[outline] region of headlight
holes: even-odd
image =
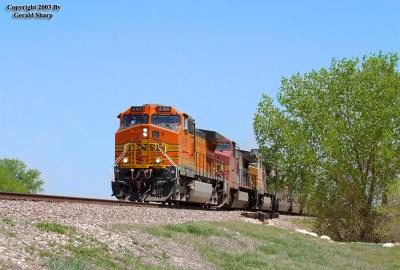
[[[147,128],[143,128],[143,133],[147,133],[148,131],[148,129]]]
[[[123,163],[128,163],[129,159],[126,157],[124,158],[123,159]]]
[[[148,136],[148,133],[147,132],[143,132],[143,136],[146,137]]]
[[[162,160],[161,158],[156,158],[155,162],[158,164],[160,164]]]

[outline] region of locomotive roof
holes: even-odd
[[[213,144],[217,144],[221,141],[223,141],[227,139],[222,135],[215,131],[208,130],[202,129],[198,129],[202,132],[205,133],[206,137],[206,140],[215,143]]]

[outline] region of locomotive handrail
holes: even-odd
[[[113,167],[112,166],[111,170],[114,171],[116,165],[118,165],[118,164],[123,157],[125,156],[126,152],[125,146],[124,145],[124,149],[122,153],[118,157],[115,161]],[[115,181],[115,176],[116,175],[112,174],[112,181]]]
[[[116,166],[123,157],[124,157],[127,151],[125,146],[129,145],[129,143],[126,145],[124,145],[124,149],[120,156],[115,160],[115,164]]]
[[[174,167],[177,167],[177,165],[166,153],[166,148],[164,153],[163,150],[162,152],[160,145],[161,144],[157,144],[157,147],[159,151],[163,154]]]
[[[175,168],[175,169],[177,184],[179,184],[178,170],[178,166],[177,165],[166,153],[166,145],[165,148],[165,152],[162,151],[161,148],[160,144],[157,144],[157,148],[167,159]]]

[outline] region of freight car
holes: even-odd
[[[115,154],[114,177],[112,181],[112,195],[121,200],[170,203],[172,204],[187,203],[229,208],[246,209],[273,210],[279,206],[278,200],[274,200],[275,196],[265,192],[265,175],[262,163],[262,156],[257,150],[245,151],[239,150],[233,141],[215,131],[196,128],[194,119],[187,114],[179,111],[173,107],[154,104],[146,104],[142,106],[133,106],[118,115],[119,121],[119,127],[115,135]]]

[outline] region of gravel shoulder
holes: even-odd
[[[119,254],[125,252],[130,252],[138,258],[146,258],[149,253],[156,253],[162,256],[170,258],[171,264],[178,267],[184,266],[193,269],[210,269],[209,265],[204,264],[200,258],[193,253],[178,246],[171,241],[160,242],[157,238],[143,232],[139,226],[184,223],[190,221],[215,221],[238,220],[242,219],[239,211],[215,211],[141,207],[129,206],[100,205],[90,204],[49,202],[15,201],[0,200],[0,269],[45,269],[45,262],[50,252],[56,254],[59,250],[70,245],[83,246],[99,246],[106,247],[112,253]],[[67,230],[72,227],[76,235],[49,230],[42,230],[38,228],[38,224],[58,224],[66,226]],[[131,228],[129,234],[123,232],[123,226]],[[147,263],[157,263],[156,259]]]
[[[162,266],[166,268],[207,269],[212,269],[211,265],[203,260],[197,252],[170,239],[161,239],[153,234],[146,233],[146,226],[153,225],[178,224],[193,221],[240,221],[263,224],[259,221],[242,217],[240,211],[215,211],[141,207],[129,206],[98,205],[94,204],[49,202],[17,201],[0,200],[0,269],[47,269],[49,258],[56,256],[85,256],[91,252],[96,256],[100,256],[96,262],[104,269],[126,269],[113,264],[110,256],[116,255],[125,264],[134,264],[140,268],[145,268],[149,265]],[[298,228],[290,220],[290,216],[282,216],[282,218],[267,221],[271,225],[294,231]]]

